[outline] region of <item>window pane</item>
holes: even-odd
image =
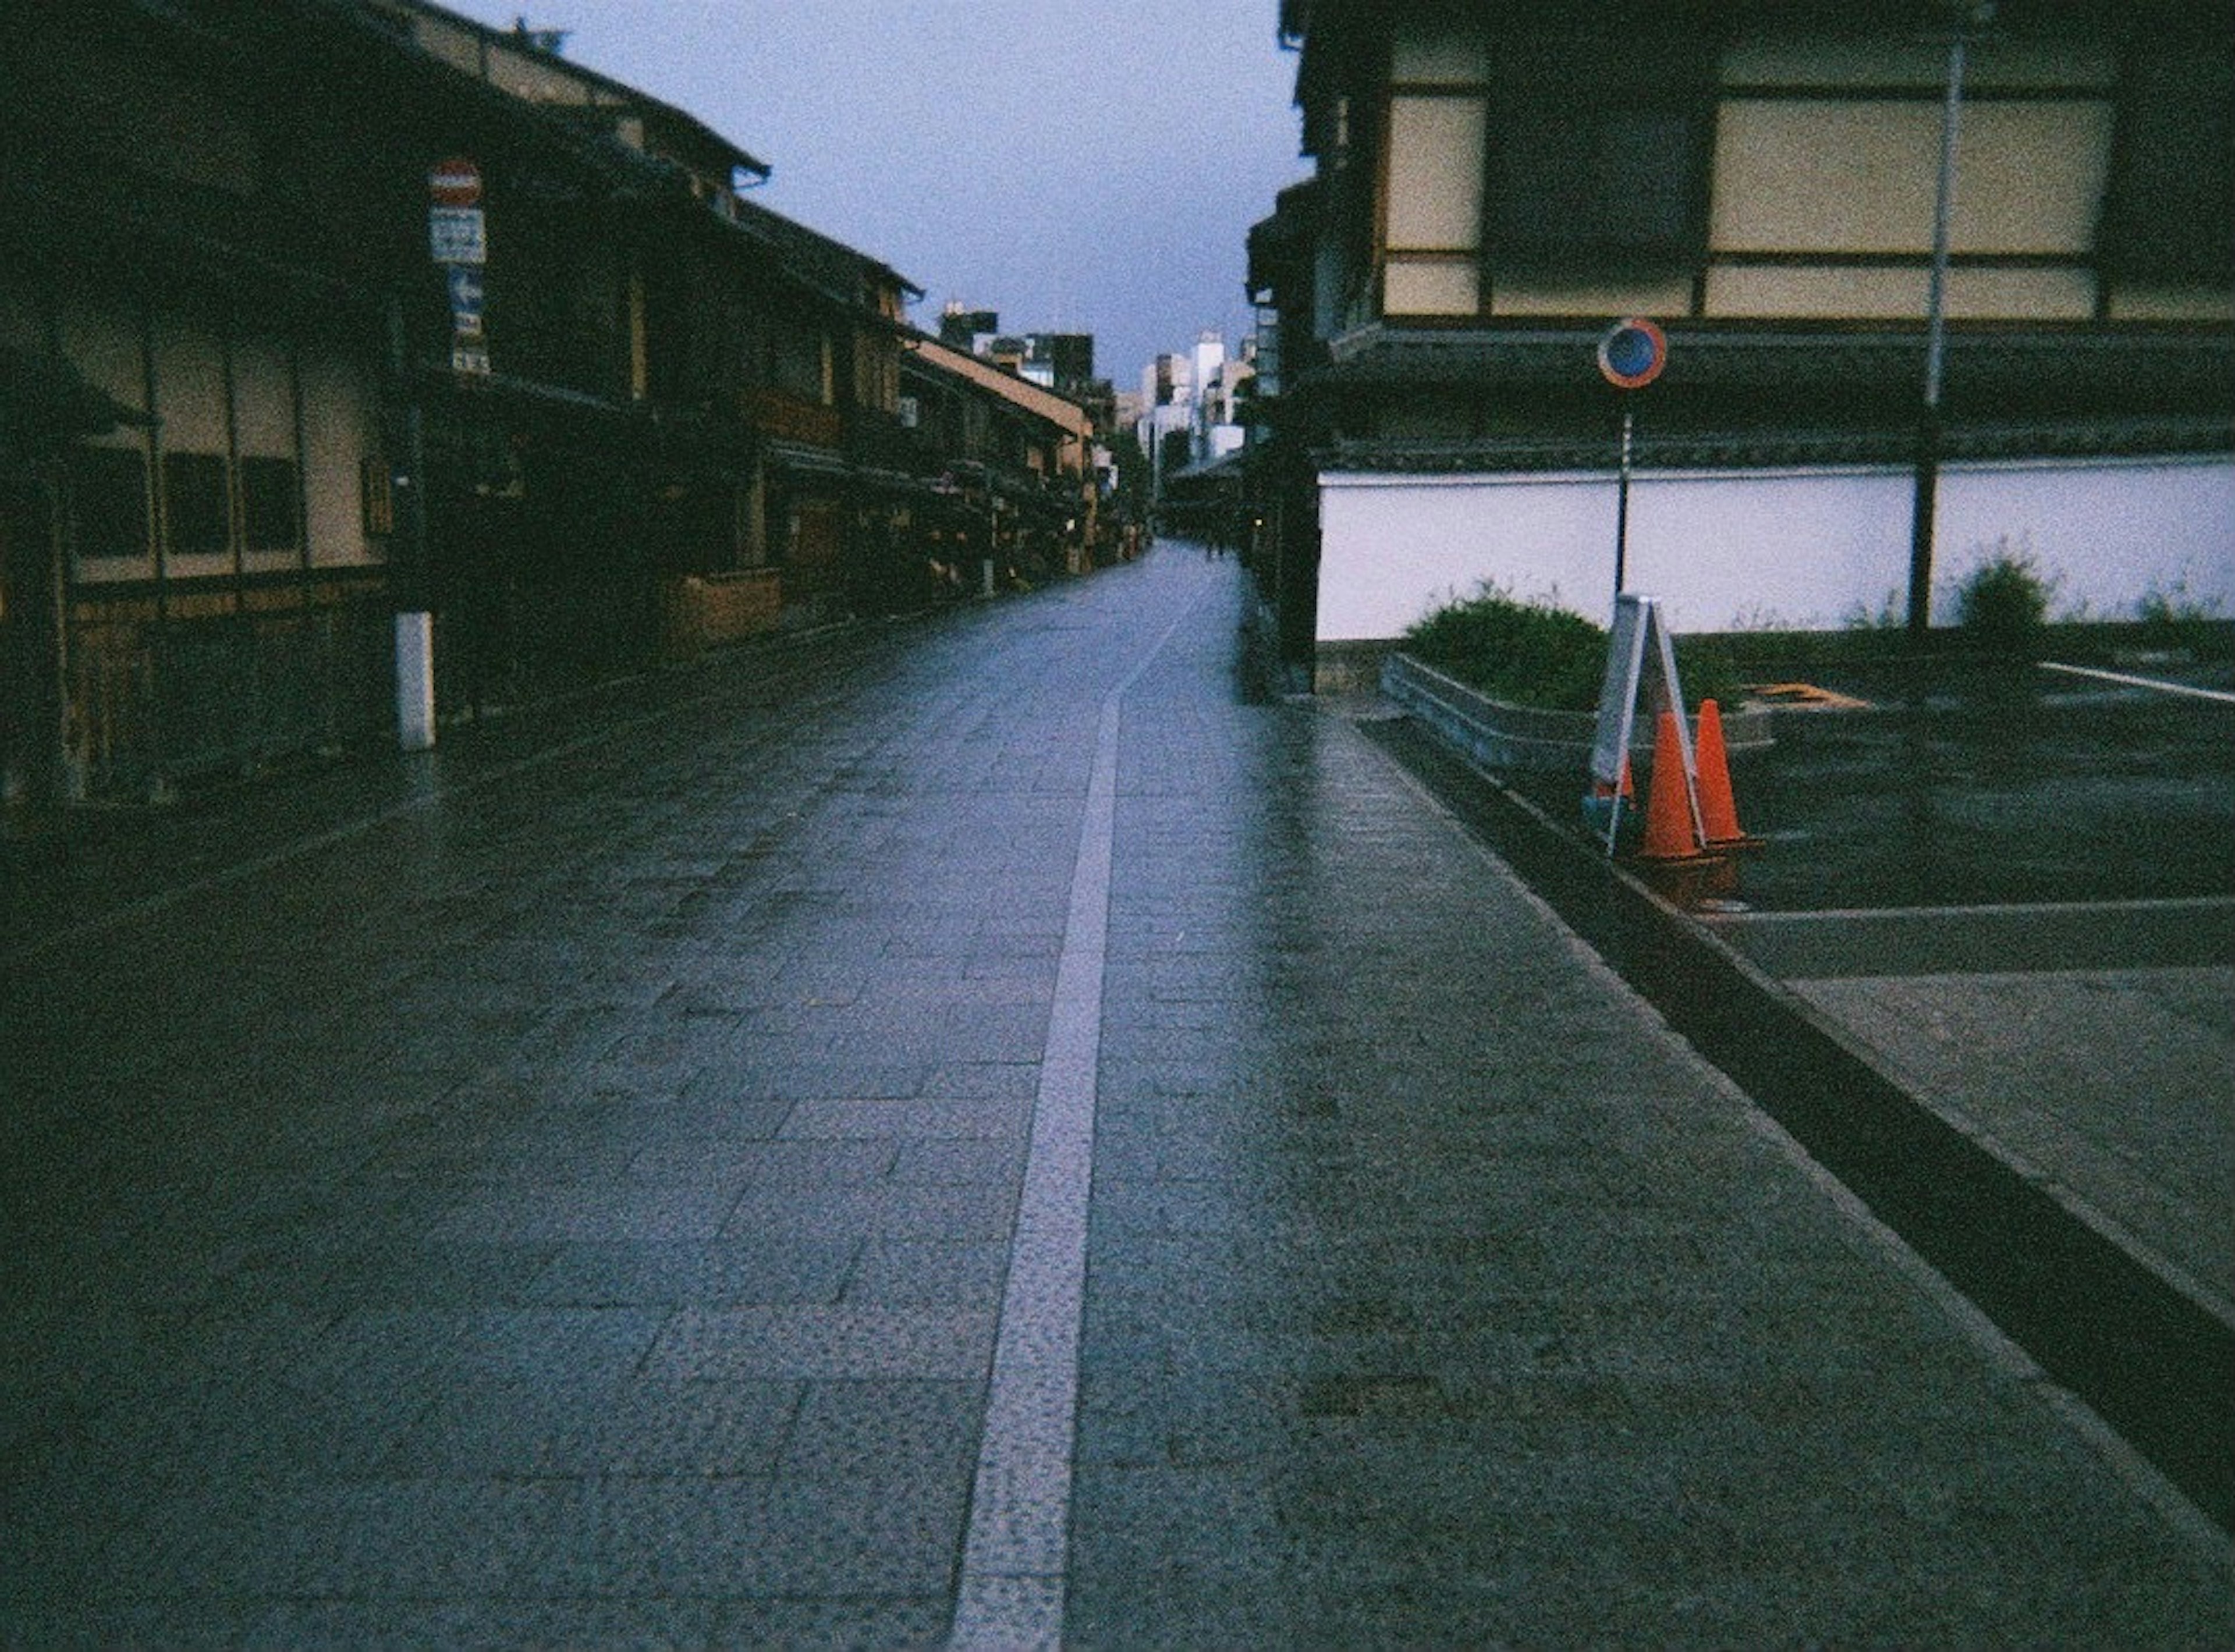
[[[1472,251],[1479,246],[1484,181],[1485,108],[1479,98],[1398,98],[1392,102],[1387,245],[1396,250]]]
[[[1517,246],[1571,245],[1596,235],[1599,212],[1592,134],[1586,120],[1537,111],[1516,112],[1497,140],[1495,236],[1499,249]]]
[[[383,538],[395,532],[395,504],[391,475],[385,461],[377,457],[365,457],[359,461],[359,475],[362,528],[368,538]]]
[[[1700,184],[1704,148],[1705,113],[1681,108],[1648,106],[1548,111],[1513,110],[1511,122],[1499,135],[1492,212],[1494,253],[1501,263],[1574,262],[1590,257],[1667,259],[1689,255],[1701,234]]]
[[[139,449],[91,448],[75,449],[71,457],[76,554],[84,558],[146,557],[149,551],[149,521],[147,462]]]
[[[2228,249],[2235,231],[2235,64],[2225,41],[2167,43],[2139,56],[2120,114],[2118,158],[2107,219],[2105,251],[2120,273],[2132,278],[2225,285],[2228,273]]]
[[[216,455],[173,453],[164,456],[165,518],[168,548],[174,557],[225,554],[231,547],[226,460]]]
[[[239,461],[245,545],[249,551],[292,551],[299,548],[298,517],[299,496],[296,464],[291,458],[247,456]]]
[[[1717,98],[1718,31],[1687,23],[1683,8],[1637,8],[1635,24],[1586,37],[1550,26],[1496,35],[1491,123],[1493,259],[1500,266],[1578,274],[1599,266],[1658,266],[1683,261],[1703,249],[1707,161]]]
[[[1626,109],[1609,112],[1600,133],[1601,203],[1609,220],[1610,238],[1619,244],[1652,249],[1680,247],[1688,237],[1693,217],[1693,180],[1696,174],[1699,124],[1676,111]]]
[[[824,401],[824,339],[821,333],[808,326],[795,323],[780,326],[774,341],[775,353],[772,378],[776,388],[802,399],[819,403]]]

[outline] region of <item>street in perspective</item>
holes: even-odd
[[[2235,35],[2206,0],[1911,0],[1869,8],[1543,0],[1236,0],[1217,5],[711,6],[672,0],[82,0],[0,9],[0,1648],[2225,1647],[2235,1636]]]
[[[1694,1050],[1350,718],[1242,692],[1242,575],[1176,542],[1104,578],[616,692],[554,729],[527,725],[368,772],[287,840],[87,918],[10,936],[7,1634],[15,1643],[927,1643],[967,1629],[979,1643],[1363,1644],[1631,1640],[2205,1643],[2229,1607],[2224,1534],[1957,1295]],[[1003,1401],[1018,1383],[1063,1413],[1067,1441]],[[1098,980],[1098,1014],[1065,1006],[1078,979]]]

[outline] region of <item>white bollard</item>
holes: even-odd
[[[432,652],[432,615],[425,612],[399,613],[395,616],[397,718],[400,749],[409,752],[431,750],[436,744],[435,686]]]

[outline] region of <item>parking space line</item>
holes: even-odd
[[[2218,703],[2235,705],[2235,693],[2124,673],[2055,662],[2040,662],[2043,670],[2174,695],[2204,699]]]

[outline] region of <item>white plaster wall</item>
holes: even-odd
[[[2235,462],[2221,460],[2098,467],[2087,471],[2043,465],[1953,471],[1943,482],[1937,526],[1935,592],[1935,620],[1952,620],[1953,586],[2005,534],[2057,582],[2053,611],[2104,618],[2130,617],[2134,602],[2149,590],[2184,587],[2191,601],[2217,601],[2223,614],[2235,618]]]
[[[1906,469],[1794,473],[1649,473],[1632,480],[1626,588],[1662,599],[1676,629],[1838,628],[1858,613],[1900,620],[1906,602],[1913,481]],[[1391,639],[1439,604],[1492,580],[1519,597],[1551,600],[1603,622],[1612,598],[1616,485],[1605,475],[1408,476],[1336,473],[1322,477],[1320,640]],[[1950,466],[1941,479],[1934,573],[1936,622],[1952,620],[1955,586],[2003,543],[2031,556],[2055,591],[2055,613],[2123,618],[2148,590],[2174,591],[2235,616],[2235,465],[2224,459]]]
[[[309,510],[308,531],[311,558],[316,567],[343,566],[378,561],[383,547],[366,534],[364,523],[361,462],[379,454],[377,403],[356,364],[344,357],[307,354],[302,362],[305,443],[305,484]]]

